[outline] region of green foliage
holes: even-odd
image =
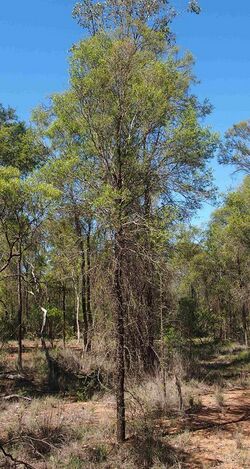
[[[84,463],[81,457],[76,455],[72,455],[66,467],[69,469],[82,469]]]
[[[80,165],[83,169],[82,180],[85,187],[89,190],[93,211],[103,219],[103,215],[117,226],[117,210],[118,200],[124,208],[123,213],[125,223],[131,206],[135,208],[137,202],[139,211],[140,200],[145,190],[145,182],[150,176],[152,196],[163,201],[170,199],[183,210],[197,208],[202,198],[211,196],[211,175],[206,170],[206,161],[213,153],[217,144],[217,136],[201,126],[199,120],[205,110],[192,95],[189,99],[187,92],[194,79],[191,72],[192,60],[189,54],[183,58],[176,58],[176,50],[169,50],[164,62],[157,52],[151,50],[149,43],[146,49],[137,48],[131,38],[112,38],[103,32],[99,33],[82,41],[72,48],[70,61],[71,87],[69,91],[61,95],[55,95],[52,99],[51,107],[42,119],[47,125],[45,136],[51,140],[51,147],[56,148],[63,154],[61,158],[47,167],[51,175],[55,166],[64,168],[66,163],[65,156],[78,155]],[[118,170],[117,142],[117,125],[123,107],[121,126],[122,138],[122,152],[124,188],[116,188],[115,179]],[[156,153],[155,144],[159,149]]]
[[[179,349],[183,343],[183,338],[180,332],[176,327],[171,326],[169,327],[168,327],[164,335],[164,342],[167,348],[168,353],[173,354],[173,352]]]
[[[194,61],[191,54],[180,55],[170,28],[175,13],[167,0],[108,0],[101,2],[85,0],[75,5],[74,18],[90,33],[70,49],[70,83],[67,91],[52,96],[48,107],[41,107],[33,112],[35,128],[29,128],[16,117],[14,109],[0,107],[0,259],[7,278],[1,278],[1,336],[9,335],[16,324],[16,276],[18,260],[21,260],[20,273],[26,336],[39,333],[44,309],[48,309],[45,336],[52,339],[71,335],[77,322],[78,329],[103,335],[112,349],[114,333],[114,314],[122,298],[124,310],[125,342],[130,362],[147,362],[160,333],[169,356],[183,349],[195,338],[227,335],[242,338],[242,329],[248,335],[248,303],[250,200],[249,176],[238,191],[227,195],[222,206],[214,213],[207,232],[187,228],[186,221],[205,199],[211,199],[215,192],[207,164],[217,148],[220,137],[203,124],[203,119],[212,111],[208,101],[200,103],[192,91],[196,81],[193,72]],[[246,170],[249,157],[248,145],[249,125],[245,121],[228,131],[221,149],[223,163],[234,163],[238,168]],[[184,2],[190,11],[197,14],[201,11],[197,1]],[[113,294],[117,283],[117,269],[121,272],[120,295]],[[85,397],[85,391],[80,390],[78,398]]]
[[[43,163],[43,162],[46,157],[46,148],[38,139],[33,129],[27,127],[24,122],[19,121],[16,116],[14,110],[10,109],[4,109],[2,105],[0,107],[0,166],[11,166],[19,169],[24,174],[26,174],[33,169]]]
[[[15,335],[15,330],[13,330],[13,325],[14,323],[13,318],[7,313],[9,312],[4,309],[6,308],[2,309],[2,305],[0,303],[0,347],[10,339],[14,340],[16,338]]]
[[[182,235],[177,247],[177,253],[174,258],[175,267],[182,264],[183,277],[181,281],[180,296],[180,312],[182,319],[182,323],[186,328],[188,322],[192,326],[193,334],[212,334],[219,335],[226,329],[230,337],[242,337],[242,328],[246,332],[248,321],[248,284],[249,270],[250,210],[249,177],[246,177],[242,185],[238,190],[227,195],[223,206],[215,211],[202,243],[198,243],[190,237],[190,233]]]
[[[143,43],[145,39],[144,33],[146,28],[164,36],[168,41],[171,36],[169,28],[169,24],[175,15],[174,9],[168,7],[166,0],[156,0],[152,1],[144,0],[140,0],[133,2],[126,0],[122,2],[118,0],[106,0],[102,2],[96,2],[92,0],[83,0],[74,6],[73,15],[81,26],[89,31],[91,35],[95,35],[100,31],[104,30],[108,31],[113,30],[121,37],[132,36],[137,39],[138,43]]]
[[[247,121],[243,121],[235,125],[230,129],[226,132],[224,141],[220,147],[220,157],[219,159],[222,164],[231,164],[235,166],[236,170],[243,171],[249,175],[250,169],[250,120]]]
[[[192,13],[199,14],[201,12],[201,8],[200,7],[197,0],[191,0],[189,1],[188,10]]]
[[[53,320],[58,321],[61,319],[62,315],[62,314],[61,310],[56,307],[52,307],[48,308],[48,318]]]

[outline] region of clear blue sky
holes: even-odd
[[[20,117],[29,121],[30,111],[52,93],[66,89],[68,82],[68,70],[67,57],[70,46],[81,37],[82,31],[70,16],[75,0],[14,0],[1,2],[0,17],[0,58],[1,62],[0,85],[0,102],[16,108]],[[197,88],[196,92],[201,99],[208,97],[214,106],[213,114],[209,117],[208,122],[215,130],[223,132],[234,123],[250,117],[250,94],[249,89],[250,67],[250,0],[201,0],[202,12],[201,16],[191,15],[181,16],[175,20],[174,27],[179,45],[192,52],[196,60],[195,72],[201,83]],[[215,171],[216,182],[221,191],[234,187],[241,181],[241,176],[231,177],[232,169],[220,167],[215,161],[212,165]],[[200,222],[206,221],[212,208],[206,204],[198,215]],[[175,0],[176,4],[183,9],[185,0]]]

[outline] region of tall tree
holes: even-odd
[[[206,162],[212,156],[218,139],[199,123],[209,110],[209,106],[200,104],[190,91],[193,80],[191,55],[180,58],[170,45],[173,40],[169,27],[173,14],[166,0],[122,2],[117,0],[99,3],[85,1],[78,4],[73,12],[81,25],[89,30],[89,37],[72,47],[70,62],[71,87],[66,93],[52,97],[51,107],[45,115],[46,134],[60,151],[63,158],[68,156],[60,141],[60,135],[67,135],[68,153],[74,153],[86,167],[82,182],[90,195],[95,221],[105,230],[113,248],[113,297],[115,308],[117,399],[117,441],[125,441],[125,357],[126,341],[129,334],[129,292],[133,288],[131,280],[135,278],[135,262],[141,258],[149,268],[150,282],[154,278],[152,240],[162,228],[162,221],[167,211],[174,207],[184,214],[200,205],[201,198],[210,196],[211,182],[210,174],[206,170]],[[151,288],[146,280],[147,290],[145,303],[148,317],[149,345],[153,343],[154,308]],[[143,287],[136,294],[144,297]],[[138,328],[143,321],[141,316],[138,320]]]

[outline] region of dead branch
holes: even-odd
[[[9,453],[7,453],[3,446],[0,443],[0,450],[3,454],[5,457],[15,464],[15,467],[20,466],[20,465],[27,469],[36,469],[36,468],[28,463],[21,460],[16,459]]]
[[[26,377],[20,374],[16,374],[14,375],[10,373],[1,373],[0,375],[0,379],[18,380],[22,380]]]
[[[12,395],[3,396],[2,398],[3,400],[8,401],[19,399],[24,400],[30,402],[32,401],[32,399],[28,397],[19,395],[17,394],[14,394]]]

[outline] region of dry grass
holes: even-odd
[[[104,463],[110,449],[110,443],[114,437],[114,427],[112,423],[99,423],[91,411],[91,404],[88,412],[83,406],[65,403],[60,399],[53,397],[43,399],[34,399],[31,404],[13,403],[8,403],[3,417],[7,419],[9,414],[9,422],[5,427],[3,442],[6,449],[14,456],[28,462],[38,469],[72,468],[76,467],[93,468]],[[80,418],[77,414],[77,409],[83,408]]]
[[[179,396],[174,378],[170,378],[165,381],[165,392],[164,390],[163,383],[160,375],[159,374],[155,376],[145,378],[139,385],[130,382],[128,387],[127,396],[128,409],[131,416],[136,418],[142,413],[145,417],[158,418],[168,415],[170,416],[179,412]],[[201,404],[201,397],[204,393],[208,392],[209,388],[203,384],[196,381],[192,381],[188,382],[182,382],[181,384],[184,406],[183,411],[188,408],[199,408]]]
[[[235,447],[232,446],[231,452],[226,455],[225,460],[225,467],[230,465],[231,467],[239,469],[249,469],[250,453],[250,449],[245,446],[240,448],[237,447],[238,444],[236,439],[236,443]]]
[[[39,399],[34,399],[31,404],[24,404],[20,401],[15,402],[5,402],[1,404],[1,421],[10,420],[5,436],[5,444],[9,439],[9,444],[5,447],[14,455],[29,462],[37,469],[138,469],[146,468],[155,469],[179,469],[183,467],[186,454],[192,455],[193,447],[192,430],[170,436],[162,431],[164,423],[176,429],[178,424],[186,420],[192,413],[184,412],[191,409],[196,413],[201,405],[201,396],[210,392],[207,401],[203,397],[203,406],[214,409],[214,397],[217,404],[217,412],[224,407],[224,395],[227,404],[227,394],[217,386],[209,386],[194,380],[186,382],[180,374],[184,407],[183,414],[179,410],[179,397],[174,377],[168,377],[165,384],[165,394],[161,374],[151,377],[130,379],[127,385],[126,397],[128,413],[128,441],[120,447],[115,442],[115,427],[113,406],[112,385],[110,387],[109,376],[113,377],[114,363],[109,361],[109,356],[101,345],[97,351],[87,354],[75,347],[65,349],[59,348],[49,352],[60,361],[64,368],[77,375],[83,373],[90,374],[97,369],[107,377],[108,386],[105,381],[101,392],[94,395],[91,402],[75,402],[79,399],[72,392],[58,398],[50,397]],[[233,436],[232,452],[227,456],[229,467],[245,468],[249,467],[249,455],[243,430],[240,426]],[[30,353],[31,360],[25,365],[42,381],[46,375],[46,367],[45,354],[37,348]],[[225,436],[221,431],[222,444]],[[206,440],[203,445],[206,449]],[[6,461],[5,468],[9,467]]]
[[[59,347],[57,349],[56,354],[63,362],[70,370],[81,371],[85,373],[90,373],[94,370],[98,369],[102,370],[107,374],[113,374],[115,367],[115,356],[114,352],[115,348],[115,345],[111,343],[107,343],[104,338],[99,336],[93,338],[92,346],[92,350],[86,353],[82,347],[78,344],[72,340],[67,348]]]
[[[118,446],[115,441],[115,426],[113,421],[102,422],[84,408],[91,408],[91,404],[83,405],[84,417],[80,421],[76,419],[76,410],[81,404],[64,405],[61,400],[51,397],[44,399],[36,399],[30,404],[9,404],[9,411],[12,417],[7,429],[7,435],[5,441],[6,447],[11,453],[19,458],[27,461],[38,469],[115,469],[128,469],[173,467],[179,458],[168,444],[161,439],[153,419],[144,420],[138,419],[134,434],[123,446]],[[73,415],[69,413],[68,409],[72,409]]]
[[[127,399],[129,412],[136,417],[142,413],[147,416],[160,416],[168,411],[170,411],[177,408],[178,404],[178,398],[175,387],[174,382],[170,380],[166,383],[166,389],[167,401],[165,400],[164,393],[163,384],[160,376],[158,375],[151,378],[145,377],[139,385],[135,383],[130,383],[127,387]]]
[[[53,405],[52,402],[44,401],[42,404],[35,400],[28,412],[25,406],[20,406],[16,415],[7,430],[8,438],[8,446],[21,446],[31,458],[42,459],[56,448],[61,447],[73,438],[73,432],[64,422],[61,414],[60,405]]]
[[[222,410],[225,404],[225,401],[222,389],[220,388],[222,387],[216,387],[215,394],[214,394],[216,402],[217,405],[220,410]]]

